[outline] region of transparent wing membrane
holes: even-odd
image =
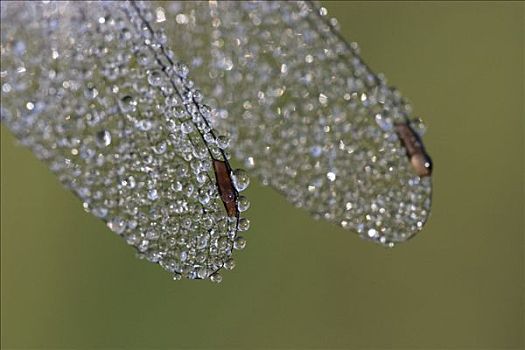
[[[357,43],[348,43],[338,34],[336,20],[327,18],[327,11],[315,3],[290,1],[226,2],[176,2],[157,10],[157,17],[169,21],[167,36],[174,47],[185,47],[179,53],[183,60],[190,63],[200,86],[211,95],[213,105],[219,110],[212,122],[218,129],[232,137],[233,156],[244,161],[245,167],[267,184],[284,194],[290,202],[309,211],[316,217],[325,219],[358,233],[363,237],[389,246],[407,240],[420,230],[428,217],[431,203],[431,162],[419,138],[425,129],[419,120],[413,120],[410,106],[396,89],[389,87],[384,76],[376,74],[361,60]]]
[[[230,168],[230,154],[241,161],[251,174],[283,194],[292,204],[387,247],[406,240],[421,230],[429,214],[431,203],[431,176],[432,164],[421,139],[424,128],[398,90],[388,86],[384,75],[374,73],[360,58],[358,46],[339,35],[336,20],[328,18],[326,10],[314,2],[270,1],[93,2],[1,2],[1,121],[81,199],[85,209],[106,222],[108,227],[136,249],[140,256],[163,267],[176,278],[209,279],[220,283],[220,270],[234,268],[233,251],[247,244],[240,233],[249,229],[249,221],[241,216],[250,204],[240,193],[250,184],[246,171]]]
[[[220,142],[209,122],[214,111],[203,103],[203,97],[189,78],[187,67],[174,61],[174,54],[167,48],[165,35],[150,24],[151,12],[143,6],[129,3],[27,3],[2,3],[2,120],[25,146],[29,146],[39,158],[46,161],[62,182],[81,198],[85,209],[107,222],[107,226],[137,249],[141,257],[159,264],[176,278],[185,277],[220,281],[219,269],[233,267],[232,249],[244,247],[244,239],[237,232],[248,228],[247,220],[239,218],[239,191],[234,183],[235,175],[228,162],[225,142]]]

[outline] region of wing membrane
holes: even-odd
[[[137,249],[140,256],[159,264],[177,279],[184,277],[220,281],[219,269],[232,267],[232,249],[244,247],[244,239],[238,236],[240,218],[236,203],[239,197],[225,151],[208,121],[214,111],[203,103],[203,97],[188,77],[188,68],[174,60],[174,55],[166,45],[164,35],[151,21],[152,14],[147,6],[130,3],[48,3],[25,2],[2,4],[2,120],[25,145],[29,146],[38,157],[46,161],[62,182],[82,200],[85,209],[107,222],[108,227]],[[226,207],[219,191],[228,186],[232,196]],[[217,183],[216,162],[223,165],[220,174],[221,186]]]
[[[410,139],[418,139],[423,127],[419,121],[414,122],[410,105],[404,100],[398,90],[389,87],[383,75],[376,74],[361,60],[357,44],[346,42],[338,32],[334,20],[326,18],[326,10],[311,2],[293,1],[181,2],[167,6],[166,18],[173,23],[167,33],[171,44],[187,48],[180,53],[190,62],[200,85],[211,93],[219,112],[214,122],[218,129],[232,135],[233,155],[244,161],[245,166],[265,183],[280,191],[294,204],[309,211],[316,217],[325,219],[357,232],[363,237],[389,246],[408,239],[421,229],[430,213],[431,181],[429,169],[424,170],[429,156],[409,159],[403,142],[398,131],[408,130],[414,133]]]

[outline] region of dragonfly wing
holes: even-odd
[[[159,264],[176,278],[209,279],[220,281],[219,269],[233,267],[232,254],[234,248],[244,248],[244,238],[238,236],[238,231],[247,228],[237,209],[239,194],[234,184],[234,174],[229,164],[227,145],[211,127],[210,120],[215,111],[205,105],[202,95],[189,77],[187,67],[177,62],[166,44],[165,36],[152,19],[152,12],[145,6],[132,3],[95,3],[53,2],[46,4],[34,2],[2,2],[2,104],[1,109],[2,121],[12,132],[56,173],[60,180],[82,200],[85,209],[107,222],[107,226],[137,249],[140,256]],[[220,193],[220,188],[227,188],[230,194],[227,211]],[[220,164],[221,173],[217,177],[215,164]]]
[[[430,158],[422,152],[409,157],[395,125],[403,125],[417,136],[424,127],[419,121],[413,123],[411,107],[396,89],[389,87],[383,75],[377,75],[361,60],[356,43],[347,44],[337,31],[336,22],[327,18],[325,10],[310,2],[295,1],[259,2],[179,2],[166,7],[165,17],[174,24],[168,28],[169,41],[175,46],[183,46],[187,49],[181,52],[192,66],[200,85],[211,93],[218,110],[214,123],[218,128],[232,137],[233,155],[244,162],[245,167],[267,184],[284,194],[290,202],[309,211],[316,217],[325,219],[357,232],[363,237],[389,246],[408,239],[421,229],[429,214],[431,200]]]

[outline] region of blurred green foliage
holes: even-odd
[[[225,274],[221,285],[198,281],[173,282],[158,266],[135,259],[133,250],[92,216],[84,212],[77,198],[61,187],[52,173],[16,142],[2,125],[1,138],[1,348],[190,348],[365,348],[523,348],[524,320],[524,59],[525,7],[523,3],[385,2],[326,2],[330,14],[338,18],[345,36],[360,43],[364,59],[376,72],[382,72],[414,103],[416,112],[423,117],[430,129],[424,140],[434,160],[434,203],[431,219],[419,237],[390,251],[361,240],[355,235],[327,223],[314,221],[304,212],[291,206],[276,193],[255,182],[247,193],[253,205],[248,214],[252,222],[246,250],[237,254],[238,268]]]

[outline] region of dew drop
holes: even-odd
[[[246,218],[242,218],[239,220],[238,227],[239,231],[247,231],[249,229],[250,225],[250,221]]]
[[[234,249],[239,250],[241,250],[245,248],[246,244],[246,240],[242,237],[240,237],[240,236],[236,238],[234,242]]]
[[[121,234],[123,233],[126,227],[126,223],[122,218],[118,217],[114,217],[112,220],[107,223],[108,228],[109,228],[114,232],[120,235]]]
[[[177,106],[173,108],[173,114],[175,118],[181,119],[187,117],[187,113],[185,109],[184,108],[180,106]]]
[[[322,148],[320,146],[316,145],[311,147],[310,153],[312,156],[317,158],[318,157],[322,154]]]
[[[328,101],[328,97],[322,93],[319,96],[319,102],[323,105],[327,105]]]
[[[187,66],[183,64],[179,63],[175,65],[175,70],[182,78],[186,78],[189,73],[189,70]]]
[[[98,146],[101,147],[106,147],[110,145],[112,140],[111,133],[107,130],[103,129],[105,130],[100,130],[100,131],[96,133],[96,141]]]
[[[171,187],[171,188],[174,192],[178,192],[182,191],[182,189],[183,187],[181,182],[179,181],[175,181],[177,182],[172,183],[170,187]]]
[[[150,62],[149,54],[148,56],[146,53],[140,52],[137,55],[137,60],[139,64],[143,66],[147,66]]]
[[[227,137],[223,135],[221,135],[217,137],[217,146],[222,149],[229,147],[230,141],[231,140]]]
[[[153,86],[160,86],[162,83],[162,76],[161,72],[157,70],[152,70],[154,71],[150,71],[148,75],[148,83]]]
[[[136,127],[141,131],[146,131],[150,130],[153,124],[150,119],[144,119],[142,120],[141,120],[136,123]]]
[[[103,218],[107,216],[108,211],[106,208],[102,207],[94,207],[91,212],[97,217],[99,218]]]
[[[230,270],[234,269],[236,265],[234,260],[230,258],[224,262],[223,267],[228,270]]]
[[[86,98],[91,100],[96,98],[97,97],[99,93],[97,89],[93,87],[89,87],[91,88],[86,88],[86,90],[84,92]]]
[[[255,161],[253,157],[247,157],[245,160],[245,166],[250,169],[253,169],[255,166]]]
[[[135,111],[137,104],[137,103],[132,96],[127,95],[123,97],[122,97],[120,101],[119,102],[119,106],[122,112],[124,113],[131,112]]]
[[[240,192],[245,190],[248,186],[250,182],[249,176],[248,176],[247,172],[242,169],[237,169],[233,171],[233,181],[236,189]]]
[[[165,153],[167,149],[167,147],[166,142],[162,141],[158,143],[153,147],[153,151],[157,154],[160,155]]]
[[[159,192],[155,189],[150,189],[148,192],[148,197],[151,201],[155,201],[156,200],[159,198],[158,193]]]
[[[136,181],[134,177],[132,176],[130,176],[126,178],[123,184],[124,185],[131,189],[135,188],[136,184]]]
[[[210,202],[210,198],[207,193],[203,192],[201,192],[198,197],[199,202],[203,205],[206,205]]]
[[[244,212],[249,209],[250,205],[250,204],[249,200],[245,197],[243,196],[239,196],[237,205],[238,207],[239,212]]]
[[[208,277],[210,274],[207,268],[203,267],[200,267],[197,271],[197,276],[202,279],[208,278]]]
[[[230,239],[224,235],[217,240],[217,247],[220,251],[224,251],[229,249],[230,247]]]
[[[217,272],[215,273],[210,276],[210,280],[215,283],[220,283],[222,280],[222,276]]]
[[[381,129],[385,131],[389,131],[393,129],[393,124],[390,118],[386,118],[384,117],[380,114],[376,114],[375,118],[376,122]]]
[[[185,121],[181,126],[181,130],[184,134],[188,134],[192,132],[193,130],[193,123],[190,121]]]
[[[157,240],[160,236],[159,232],[155,230],[152,229],[147,231],[145,237],[149,240]]]

